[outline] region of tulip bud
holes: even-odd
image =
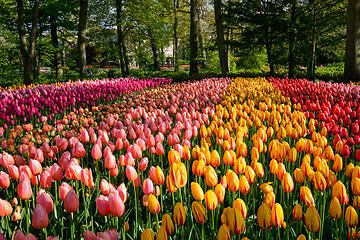
[[[245,219],[247,215],[247,208],[245,203],[242,199],[238,198],[233,202],[233,208],[235,208],[239,209],[242,214],[243,218]]]
[[[332,191],[332,198],[337,197],[340,203],[341,204],[343,205],[348,203],[349,202],[349,198],[346,192],[346,189],[344,185],[341,181],[337,181],[334,185]]]
[[[319,214],[317,210],[314,206],[310,206],[307,210],[305,216],[305,225],[307,229],[311,232],[315,233],[319,232],[321,223]]]
[[[151,193],[148,197],[148,208],[151,213],[156,214],[160,211],[160,205],[157,198],[152,194]]]
[[[224,224],[219,228],[219,229],[217,237],[217,240],[229,240],[231,239],[230,230],[228,226]]]
[[[202,201],[204,198],[204,193],[201,187],[198,183],[194,182],[192,182],[191,185],[191,191],[194,198],[198,201]]]
[[[293,218],[298,221],[300,221],[303,217],[303,212],[300,204],[296,204],[293,209]]]
[[[272,224],[271,215],[271,211],[270,207],[266,204],[264,204],[260,206],[257,213],[257,222],[258,226],[262,229],[271,229]]]
[[[164,214],[162,220],[162,227],[164,227],[166,231],[167,234],[170,235],[174,232],[174,226],[173,222],[171,218],[168,214]]]
[[[150,228],[149,228],[145,230],[144,230],[141,235],[141,240],[154,240],[154,234]]]
[[[341,217],[342,215],[342,210],[341,205],[338,199],[336,198],[337,197],[333,198],[330,204],[329,212],[331,217],[335,219],[337,219]]]
[[[41,204],[37,204],[34,210],[33,215],[32,222],[33,226],[35,229],[39,229],[46,228],[48,225],[49,221],[48,217],[48,213],[46,211],[45,206],[44,208]]]
[[[292,192],[294,189],[294,183],[292,178],[290,174],[289,173],[285,173],[285,174],[282,181],[282,185],[284,192]]]
[[[347,224],[350,228],[356,227],[358,224],[358,215],[356,211],[352,206],[348,206],[345,213],[345,220]]]
[[[79,200],[77,195],[74,190],[70,190],[67,194],[64,201],[64,207],[67,212],[73,212],[73,213],[77,211],[79,206]]]
[[[244,233],[246,228],[245,223],[243,216],[241,212],[238,208],[230,208],[228,213],[227,214],[227,218],[226,222],[232,232],[237,235]]]
[[[205,208],[200,202],[194,201],[192,204],[192,212],[195,219],[199,224],[202,224],[206,222],[207,216],[206,218],[206,213]]]
[[[186,220],[186,212],[184,206],[180,203],[178,202],[175,206],[173,215],[174,223],[180,226],[184,225],[184,224]]]

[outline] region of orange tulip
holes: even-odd
[[[168,156],[169,164],[172,165],[174,163],[180,163],[181,159],[180,153],[177,151],[173,149],[171,149],[168,154]]]
[[[302,234],[298,236],[297,240],[306,240],[306,237]]]
[[[350,177],[352,174],[352,172],[354,168],[354,164],[350,162],[347,166],[345,171],[345,175],[348,177]]]
[[[247,208],[245,203],[242,199],[238,198],[233,202],[233,208],[235,208],[239,209],[242,214],[243,218],[245,219],[247,215]]]
[[[206,222],[207,216],[206,218],[206,213],[205,208],[200,202],[194,201],[192,204],[192,210],[193,216],[194,216],[196,221],[200,224],[202,224]]]
[[[353,200],[353,207],[356,209],[360,209],[360,196],[355,196]]]
[[[284,215],[282,207],[279,203],[275,203],[271,211],[271,216],[272,224],[277,227],[281,226],[284,222]]]
[[[232,232],[237,235],[244,233],[246,228],[245,223],[243,216],[241,212],[238,208],[230,208],[227,214],[226,218],[227,218],[226,222]]]
[[[314,177],[314,181],[315,187],[318,191],[324,191],[326,189],[327,185],[326,180],[322,174],[318,171],[317,170]]]
[[[180,203],[178,202],[175,206],[173,215],[174,223],[178,225],[178,226],[182,226],[185,223],[186,219],[186,212],[184,206]]]
[[[240,180],[240,190],[242,194],[248,194],[250,191],[250,187],[249,183],[247,179],[244,175],[241,175]]]
[[[343,168],[343,161],[340,155],[336,154],[334,157],[334,162],[332,167],[335,172],[340,172]]]
[[[314,199],[310,189],[306,186],[302,186],[300,189],[300,195],[302,202],[306,204],[307,208],[308,207],[315,205]]]
[[[224,224],[219,228],[219,229],[217,237],[217,240],[229,240],[231,239],[230,230],[228,226]]]
[[[347,224],[350,228],[356,227],[357,226],[359,221],[358,220],[358,215],[356,211],[352,206],[348,206],[345,213],[345,220]]]
[[[170,177],[169,175],[166,179],[166,181],[167,187],[170,193],[173,193],[177,191],[177,189],[171,182]]]
[[[352,191],[355,196],[359,196],[360,194],[360,179],[356,177],[354,177],[353,179],[352,177],[351,183],[351,187]]]
[[[256,180],[256,175],[254,170],[250,166],[246,166],[245,169],[245,176],[247,180],[250,184],[253,184]]]
[[[297,183],[301,184],[305,181],[305,177],[302,171],[298,168],[297,167],[294,171],[294,176]]]
[[[141,235],[141,240],[154,240],[154,235],[153,231],[149,228],[145,230],[144,230]]]
[[[228,187],[231,192],[237,191],[239,190],[240,182],[238,177],[236,173],[232,171],[230,171],[229,174],[227,172],[226,177]]]
[[[205,180],[206,184],[208,187],[212,187],[216,186],[218,182],[217,175],[213,167],[209,166],[206,166],[205,169]]]
[[[218,199],[216,195],[212,190],[208,190],[205,194],[204,199],[205,197],[205,202],[208,209],[209,210],[213,210],[217,208],[218,204]]]
[[[270,170],[272,175],[276,175],[278,170],[278,164],[276,160],[272,159],[270,162]]]
[[[225,165],[234,165],[234,159],[229,150],[226,150],[224,153],[223,157],[223,161]]]
[[[192,167],[192,171],[196,176],[200,176],[204,175],[205,171],[205,161],[201,160],[197,160],[193,161]]]
[[[156,238],[156,240],[167,240],[167,234],[165,228],[162,226],[160,226],[157,233]]]
[[[296,204],[293,209],[293,218],[298,221],[300,221],[303,217],[303,212],[300,204]]]
[[[330,204],[329,212],[331,217],[335,219],[337,219],[341,217],[342,215],[342,210],[341,205],[338,199],[336,198],[337,197],[333,198]]]
[[[319,232],[321,223],[319,214],[317,210],[314,206],[310,206],[307,210],[305,216],[305,225],[307,229],[311,232],[315,233]]]
[[[294,189],[294,183],[292,178],[290,174],[289,173],[285,173],[285,174],[282,181],[282,185],[284,192],[292,192]]]
[[[210,163],[213,167],[218,167],[220,164],[220,158],[219,153],[215,150],[214,150],[211,152]]]
[[[279,180],[283,180],[284,174],[285,176],[286,171],[285,167],[283,163],[279,163],[278,165],[277,174]]]
[[[171,235],[174,231],[174,226],[173,222],[171,218],[168,214],[164,214],[162,218],[162,226],[165,228],[167,235]]]
[[[152,194],[151,193],[148,197],[148,208],[151,213],[156,214],[160,211],[160,205],[157,198]]]
[[[174,187],[179,188],[181,188],[185,186],[187,182],[187,174],[186,165],[185,167],[184,163],[178,163],[174,162],[170,167],[169,174],[170,180]]]
[[[341,204],[343,205],[348,203],[349,202],[349,198],[346,192],[346,189],[344,185],[341,181],[337,181],[334,185],[332,189],[332,198],[337,197],[340,203]]]
[[[266,204],[264,204],[260,206],[257,213],[257,223],[261,229],[271,229],[272,225],[271,215],[271,211],[270,207]]]
[[[297,159],[297,150],[295,148],[291,148],[288,153],[287,160],[291,162],[295,163]]]
[[[204,198],[204,194],[203,190],[199,184],[195,182],[192,182],[191,185],[191,191],[194,198],[198,201],[202,201]]]
[[[221,184],[217,184],[214,190],[215,193],[218,199],[218,203],[220,204],[223,203],[225,196],[225,187]]]
[[[155,169],[155,183],[158,185],[163,185],[165,180],[164,177],[164,175],[162,170],[158,165]]]
[[[257,162],[254,167],[254,170],[256,174],[256,176],[260,178],[264,177],[265,174],[264,169],[261,163],[259,162]]]
[[[266,204],[271,208],[272,208],[275,202],[275,196],[274,192],[270,191],[272,192],[268,192],[265,197],[264,202],[264,204]]]
[[[273,192],[273,187],[271,186],[271,182],[267,183],[264,183],[260,185],[261,190],[266,194],[270,192]]]

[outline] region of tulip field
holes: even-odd
[[[98,240],[133,239],[150,240],[177,239],[216,239],[220,240],[241,239],[360,239],[359,217],[360,201],[360,86],[308,81],[304,79],[254,78],[216,78],[184,83],[174,83],[169,79],[129,79],[108,79],[48,85],[41,85],[0,90],[0,139],[1,143],[0,166],[0,239],[72,239]]]

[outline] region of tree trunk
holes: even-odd
[[[293,0],[291,11],[291,15],[289,33],[289,49],[288,64],[289,68],[288,73],[289,78],[294,78],[295,70],[295,66],[294,62],[295,62],[294,58],[295,46],[295,28],[296,14],[296,10],[297,0]]]
[[[311,47],[312,51],[311,54],[311,58],[309,70],[309,80],[314,81],[315,79],[315,75],[316,57],[316,46],[317,42],[316,35],[316,0],[313,3],[313,9],[312,30],[311,43]]]
[[[86,28],[87,16],[88,4],[88,0],[80,0],[80,11],[79,16],[78,37],[78,42],[79,62],[79,75],[80,79],[83,79],[87,77],[87,73],[86,50]]]
[[[129,76],[130,74],[129,64],[129,60],[127,54],[126,45],[125,47],[125,43],[123,40],[123,46],[122,44],[123,52],[125,67],[125,72],[126,76]]]
[[[267,55],[268,62],[270,69],[270,75],[273,76],[275,75],[274,68],[274,64],[272,54],[272,49],[270,40],[269,35],[269,27],[266,26],[265,29],[265,43]]]
[[[63,77],[63,73],[61,63],[61,59],[59,45],[58,41],[57,30],[56,21],[54,16],[50,16],[50,28],[52,41],[52,45],[54,48],[54,56],[53,63],[55,70],[55,76],[57,79],[61,79]]]
[[[116,14],[117,32],[118,42],[117,42],[120,61],[120,66],[122,74],[122,75],[126,75],[126,71],[124,59],[123,46],[123,41],[122,22],[122,0],[116,0]]]
[[[177,72],[179,68],[178,61],[178,35],[177,31],[178,25],[178,20],[177,11],[179,7],[179,2],[178,0],[174,0],[174,29],[173,27],[174,33],[174,43],[173,54],[175,71]]]
[[[224,31],[223,31],[221,7],[221,0],[214,0],[215,19],[216,25],[217,40],[221,69],[223,78],[227,75],[228,71],[227,59],[225,50]]]
[[[360,0],[348,0],[347,21],[346,44],[345,66],[344,73],[344,80],[349,83],[351,81],[356,82],[360,82],[360,21]]]
[[[205,43],[201,21],[201,16],[200,12],[202,11],[199,11],[198,18],[198,38],[200,51],[201,61],[201,67],[204,69],[206,69],[206,58]],[[203,3],[204,2],[200,1],[199,8],[200,9]]]
[[[198,4],[198,0],[191,0],[190,2],[191,6],[190,23],[190,76],[194,76],[193,75],[198,73],[198,22],[199,16],[198,18],[199,11]]]
[[[160,60],[159,51],[152,29],[149,29],[149,35],[151,44],[152,54],[153,52],[154,69],[156,71],[160,71]]]
[[[29,44],[29,49],[26,42],[26,35],[24,19],[24,6],[22,0],[17,0],[18,25],[18,31],[20,42],[20,51],[23,59],[24,71],[24,84],[28,85],[33,82],[33,66],[35,51],[35,42],[36,38],[37,24],[39,4],[39,0],[35,0],[35,3],[33,8],[32,23],[32,28],[30,33]]]

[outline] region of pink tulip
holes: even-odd
[[[101,195],[97,197],[96,201],[96,205],[99,212],[102,216],[107,216],[112,212],[110,211],[109,198],[106,196]]]
[[[69,191],[74,190],[68,183],[64,182],[63,182],[59,188],[60,197],[62,201],[65,201],[65,197],[66,197]]]
[[[154,188],[153,183],[150,179],[146,178],[143,183],[143,191],[145,195],[149,195],[153,193],[154,192]]]
[[[22,180],[19,182],[17,192],[20,199],[25,200],[31,198],[32,194],[31,183],[30,185],[30,180],[25,178],[26,179]]]
[[[33,175],[37,176],[41,174],[43,169],[42,170],[42,166],[40,162],[36,160],[31,159],[29,162],[29,166],[31,171]]]
[[[108,155],[105,159],[104,163],[106,168],[112,170],[110,169],[114,169],[116,166],[116,160],[115,156],[110,153],[110,155]]]
[[[43,193],[38,197],[37,202],[37,204],[39,204],[45,207],[47,213],[49,214],[53,211],[54,207],[54,205],[53,201],[51,197],[48,193]]]
[[[91,152],[92,156],[95,160],[99,160],[102,156],[102,154],[101,147],[97,144],[96,143],[93,147]]]
[[[109,193],[109,205],[112,207],[110,208],[111,214],[112,214],[117,217],[121,217],[124,214],[125,210],[125,206],[123,202],[119,196],[111,193],[110,195]]]
[[[79,204],[79,200],[77,195],[74,190],[70,190],[67,194],[64,201],[64,207],[67,212],[76,212],[78,210]]]
[[[86,152],[84,147],[82,143],[81,142],[77,142],[73,148],[71,150],[72,157],[77,158],[81,158],[85,157]]]
[[[127,178],[131,181],[134,181],[138,176],[137,172],[134,167],[128,165],[127,167],[126,165],[126,174]]]
[[[127,198],[127,191],[126,187],[124,183],[122,183],[122,185],[121,183],[117,189],[119,196],[124,203],[126,202]]]
[[[51,177],[53,181],[55,181],[62,180],[64,176],[63,175],[63,171],[62,171],[60,166],[56,163],[54,163],[51,169]]]
[[[4,172],[0,171],[0,188],[9,188],[10,184],[10,179],[8,174]]]
[[[46,211],[45,207],[40,204],[37,204],[34,210],[33,214],[32,223],[34,228],[36,229],[40,229],[45,228],[47,227],[49,222],[48,215],[47,211]]]

